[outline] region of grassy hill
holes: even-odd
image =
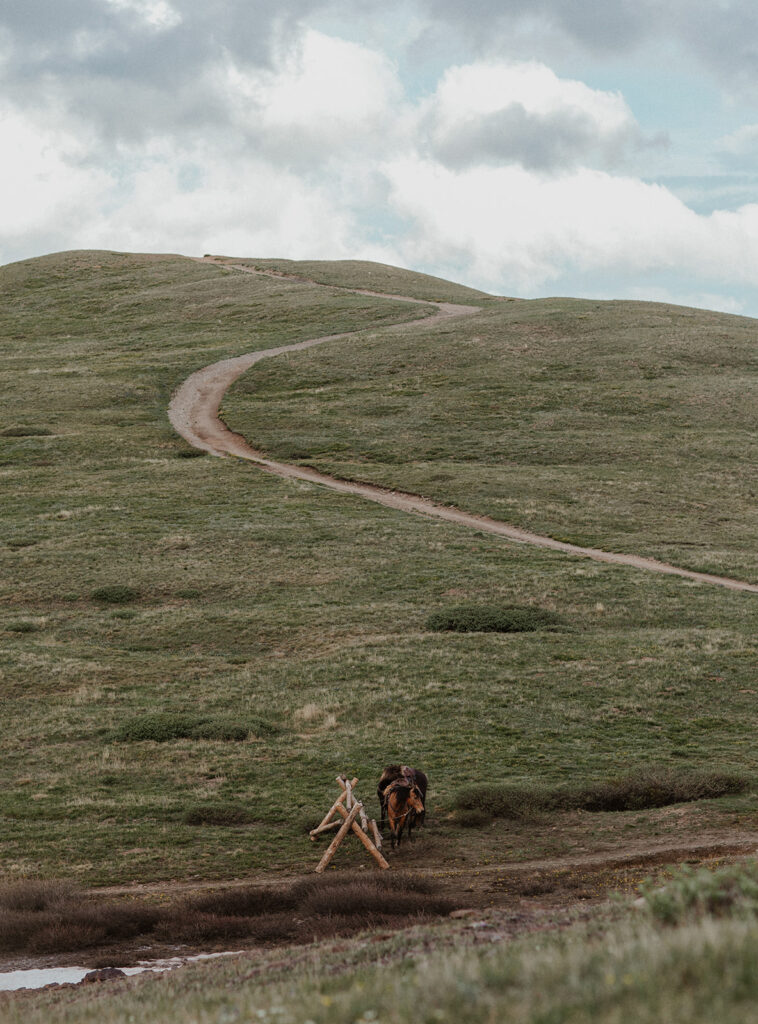
[[[412,490],[538,530],[756,579],[756,523],[745,466],[754,455],[755,352],[752,321],[671,307],[561,300],[504,301],[394,268],[250,260],[254,265],[323,280],[333,287],[251,275],[183,258],[76,251],[0,268],[0,365],[5,395],[0,424],[0,471],[4,493],[0,547],[0,681],[4,698],[0,814],[3,876],[67,875],[85,883],[224,878],[277,869],[307,870],[315,858],[305,830],[329,805],[337,771],[355,771],[366,797],[385,762],[417,762],[431,777],[429,834],[397,862],[464,866],[624,845],[633,822],[636,836],[679,839],[752,824],[756,811],[752,793],[690,805],[674,816],[664,809],[615,814],[563,809],[467,829],[453,812],[460,789],[486,781],[534,786],[579,786],[648,768],[731,771],[755,779],[756,598],[512,544],[263,474],[243,463],[196,456],[170,428],[165,411],[171,391],[193,370],[222,357],[338,331],[359,332],[330,346],[257,366],[225,402],[226,419],[256,443],[290,459]],[[437,633],[426,625],[430,613],[465,602],[514,604],[553,613],[560,625],[531,633]],[[429,308],[346,293],[341,284],[482,305],[475,317],[411,331],[406,325]],[[346,850],[340,864],[361,860]]]

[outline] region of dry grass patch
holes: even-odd
[[[311,878],[293,885],[236,888],[189,898],[163,906],[138,900],[127,903],[96,900],[67,882],[22,882],[0,889],[0,950],[7,953],[63,953],[109,945],[142,937],[169,943],[182,942],[194,944],[232,940],[268,943],[296,941],[353,933],[378,925],[397,926],[411,920],[428,919],[449,913],[457,904],[440,894],[435,884],[393,871],[392,877],[377,874],[365,877],[345,874],[328,878]]]

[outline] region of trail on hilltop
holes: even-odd
[[[374,485],[344,480],[312,469],[273,460],[251,446],[244,437],[228,429],[218,416],[224,394],[241,375],[260,360],[305,349],[348,337],[359,331],[324,336],[216,362],[193,373],[174,393],[169,406],[169,419],[179,434],[195,447],[218,457],[232,455],[254,463],[263,470],[286,479],[295,479],[318,484],[340,493],[361,497],[400,511],[428,516],[516,542],[564,552],[569,555],[670,575],[740,591],[758,593],[758,585],[721,576],[685,569],[650,558],[580,546],[514,527],[489,517],[468,513],[452,507],[439,505],[421,496],[387,489]],[[350,288],[343,291],[418,304],[422,301],[437,307],[437,312],[414,322],[404,322],[406,328],[427,326],[431,323],[476,314],[481,307],[425,300],[410,297]],[[202,261],[256,276],[280,277],[284,275],[206,256]],[[312,285],[318,283],[287,275],[288,279]]]

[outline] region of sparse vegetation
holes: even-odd
[[[427,627],[434,631],[516,633],[559,628],[562,620],[556,615],[541,608],[470,604],[456,606],[433,613],[427,620]]]
[[[92,593],[93,600],[109,604],[122,604],[134,601],[139,598],[139,592],[126,585],[115,584],[98,587]]]
[[[187,825],[202,826],[208,825],[217,826],[236,826],[252,824],[256,818],[249,808],[231,803],[209,803],[188,808],[184,813],[183,820]]]

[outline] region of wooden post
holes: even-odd
[[[312,839],[325,826],[329,823],[338,806],[345,800],[347,791],[343,778],[338,779],[343,791],[323,819],[319,826],[309,832]],[[351,786],[355,786],[358,781],[357,777],[352,780]]]
[[[364,832],[368,834],[369,825],[365,809],[361,803],[360,815],[361,821],[361,826]]]
[[[370,824],[374,839],[374,843],[378,851],[382,849],[382,838],[379,830],[375,820],[373,818],[370,823]]]
[[[337,809],[345,815],[345,820],[323,856],[316,869],[316,873],[322,873],[328,865],[337,849],[349,831],[353,823],[359,812],[359,804],[356,803],[348,814],[339,802]]]
[[[324,832],[332,830],[341,826],[342,822],[338,819],[336,820],[323,824],[312,830],[309,834],[311,841],[315,842],[318,836]]]
[[[346,819],[343,824],[343,828],[348,824],[348,820],[352,817],[350,826],[355,834],[380,867],[383,869],[389,868],[389,864],[369,838],[365,832],[360,828],[354,820],[353,811],[349,816],[347,811],[340,805],[337,811]],[[352,810],[356,811],[357,807]],[[363,806],[359,804],[356,806]]]

